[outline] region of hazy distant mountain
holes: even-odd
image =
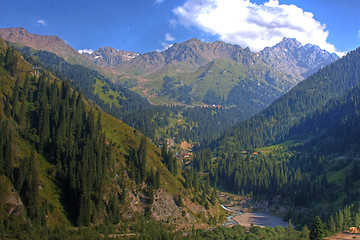
[[[272,47],[267,47],[261,51],[259,55],[262,60],[267,64],[293,76],[298,79],[303,79],[318,71],[318,70],[335,61],[339,59],[339,56],[334,53],[330,53],[326,51],[315,45],[309,44],[303,45],[295,39],[283,38],[281,42]]]

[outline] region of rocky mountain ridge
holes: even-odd
[[[327,65],[339,59],[339,56],[334,53],[330,53],[327,51],[322,49],[318,46],[310,44],[303,45],[294,38],[282,38],[284,39],[273,47],[267,47],[259,52],[259,56],[266,64],[276,68],[301,80],[311,75]]]
[[[293,87],[307,76],[337,59],[336,54],[331,54],[313,45],[308,44],[304,46],[294,39],[285,38],[279,43],[273,47],[269,47],[258,53],[251,52],[249,48],[245,48],[220,41],[207,43],[194,38],[182,43],[175,43],[169,48],[161,52],[153,52],[141,54],[123,50],[117,50],[111,47],[103,47],[90,54],[86,53],[80,54],[56,36],[43,36],[32,34],[21,28],[0,29],[0,36],[6,40],[27,46],[52,52],[62,57],[69,62],[81,65],[95,69],[116,82],[128,87],[146,98],[151,102],[157,104],[199,104],[203,103],[212,104],[236,105],[248,109],[250,106],[241,106],[248,101],[245,96],[251,95],[257,108],[249,111],[255,112],[263,108]],[[165,79],[171,81],[166,83]]]
[[[86,52],[82,53],[82,55],[86,57],[98,65],[101,66],[109,67],[116,66],[122,63],[130,60],[134,58],[140,54],[138,53],[129,51],[119,50],[115,49],[111,47],[102,47],[92,53],[91,54]]]

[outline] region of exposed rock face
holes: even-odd
[[[154,202],[151,206],[151,215],[154,220],[159,221],[167,221],[169,218],[178,222],[182,217],[183,219],[183,214],[181,208],[177,206],[173,198],[170,194],[168,194],[162,190],[157,190],[154,195]],[[184,216],[186,212],[184,210]]]
[[[333,53],[331,54],[327,51],[322,49],[316,45],[308,44],[304,46],[299,42],[296,39],[284,38],[281,42],[272,47],[268,47],[263,50],[259,53],[260,58],[267,64],[295,77],[296,78],[301,80],[307,77],[316,72],[320,69],[333,62],[339,59],[337,55]]]
[[[261,67],[265,65],[275,68],[280,71],[290,75],[300,81],[327,65],[335,61],[340,58],[335,54],[331,54],[315,45],[309,44],[303,45],[295,39],[285,38],[279,43],[272,47],[267,47],[259,53],[253,53],[249,49],[219,41],[208,43],[203,42],[195,38],[189,40],[180,44],[176,43],[165,51],[161,52],[153,52],[142,54],[124,51],[119,51],[109,47],[101,48],[90,55],[92,60],[97,64],[101,66],[109,66],[116,67],[119,72],[133,73],[135,68],[140,75],[150,73],[158,70],[167,65],[177,66],[186,71],[194,71],[200,67],[204,66],[217,59],[230,59],[245,66],[250,66],[257,65]]]
[[[83,54],[96,64],[100,66],[104,66],[109,67],[116,66],[122,63],[130,60],[134,58],[139,55],[139,53],[121,50],[117,50],[111,47],[102,47],[95,51],[91,54]]]
[[[247,48],[244,49],[237,45],[234,45],[218,41],[211,43],[206,43],[194,38],[180,44],[176,43],[173,46],[162,52],[153,52],[142,54],[135,58],[123,64],[119,64],[117,68],[120,72],[131,73],[135,68],[140,74],[147,74],[161,69],[166,66],[175,66],[187,72],[196,70],[200,67],[202,67],[217,59],[229,59],[247,66],[251,66],[256,64],[260,65],[265,65],[258,57]]]
[[[0,216],[4,217],[6,219],[11,217],[12,216],[16,216],[25,220],[26,212],[23,204],[20,198],[20,197],[12,184],[9,179],[4,176],[0,176],[0,190],[1,194],[0,199]]]

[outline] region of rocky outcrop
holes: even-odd
[[[326,51],[315,45],[309,44],[303,45],[295,39],[284,38],[281,42],[272,47],[267,47],[259,53],[259,57],[264,61],[264,63],[281,71],[293,76],[298,79],[302,80],[307,77],[316,72],[327,65],[339,59],[339,57],[334,53],[330,53]]]

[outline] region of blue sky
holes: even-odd
[[[352,0],[230,0],[122,0],[82,1],[20,0],[14,1],[6,0],[1,3],[0,12],[0,28],[17,27],[23,27],[32,33],[44,35],[56,35],[63,39],[76,50],[85,49],[98,49],[99,47],[110,46],[115,48],[143,53],[158,50],[163,50],[175,42],[179,43],[194,37],[208,42],[220,40],[245,47],[249,47],[253,51],[258,51],[267,46],[273,46],[284,37],[294,37],[304,44],[309,43],[315,44],[331,52],[343,53],[354,49],[360,46],[360,0]]]

